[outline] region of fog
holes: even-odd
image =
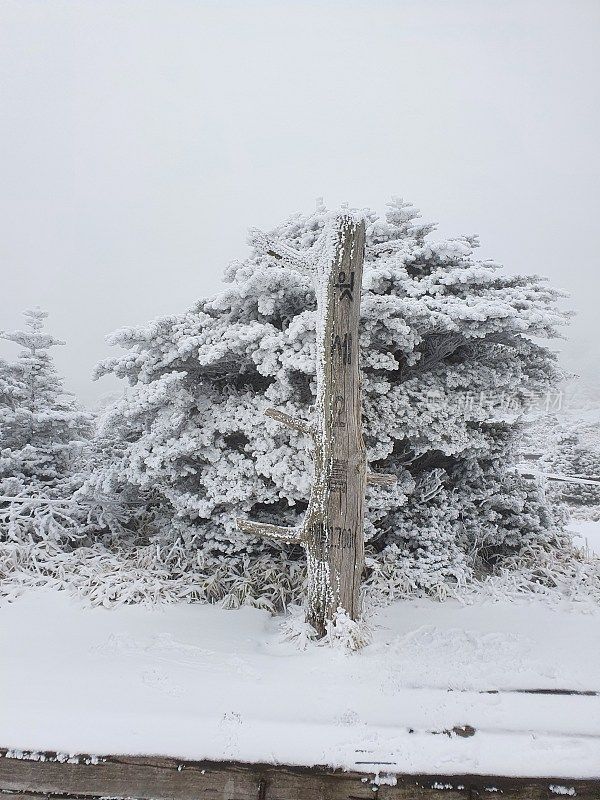
[[[118,385],[110,379],[90,380],[94,363],[112,353],[103,337],[116,328],[184,310],[199,297],[218,291],[223,267],[246,252],[247,227],[269,228],[296,210],[310,211],[320,195],[331,208],[343,202],[382,209],[391,195],[401,195],[421,208],[425,220],[438,220],[440,235],[480,234],[483,255],[501,261],[510,272],[539,272],[572,293],[569,306],[577,310],[564,362],[593,380],[598,367],[600,214],[599,147],[600,2],[502,0],[398,0],[394,2],[205,2],[188,0],[95,2],[0,1],[0,287],[0,329],[20,327],[20,310],[38,303],[50,312],[49,329],[69,343],[55,353],[68,387],[89,403]],[[16,356],[16,346],[2,342],[0,356]]]

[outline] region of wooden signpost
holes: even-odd
[[[313,423],[295,419],[277,409],[267,409],[266,414],[293,429],[311,434],[314,447],[314,471],[308,508],[301,528],[289,528],[237,519],[239,529],[252,535],[265,535],[276,540],[302,544],[306,550],[308,573],[308,605],[307,618],[321,637],[338,612],[345,612],[353,621],[360,618],[360,587],[364,564],[363,520],[366,482],[393,485],[396,476],[367,475],[366,452],[362,434],[359,335],[360,302],[365,243],[365,222],[347,213],[336,217],[326,235],[326,240],[313,272],[317,299],[316,355],[317,361],[317,395]]]

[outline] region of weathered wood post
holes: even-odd
[[[342,609],[353,620],[360,618],[360,586],[364,563],[363,515],[366,483],[394,484],[395,476],[367,475],[366,451],[362,435],[359,336],[360,301],[365,244],[365,222],[349,214],[340,214],[335,219],[328,232],[314,271],[317,306],[316,354],[317,360],[317,392],[314,421],[297,420],[276,409],[269,409],[264,413],[294,429],[312,434],[314,446],[314,471],[308,508],[301,529],[288,528],[237,519],[238,527],[247,533],[265,535],[278,540],[302,544],[306,548],[308,573],[308,618],[320,637],[326,633],[328,623]],[[292,258],[285,247],[283,256],[272,250],[268,251],[279,258]]]
[[[359,591],[364,564],[363,514],[366,483],[366,453],[362,435],[358,329],[365,241],[365,225],[348,216],[340,216],[329,235],[330,239],[317,266],[317,395],[315,407],[315,433],[314,474],[310,500],[305,521],[305,544],[308,562],[308,620],[320,635],[324,635],[327,621],[333,619],[338,608],[345,610],[353,620],[361,616]]]

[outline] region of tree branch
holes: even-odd
[[[371,473],[367,473],[367,485],[392,486],[397,484],[398,479],[396,475],[389,474]]]
[[[0,496],[0,502],[13,503],[19,503],[33,505],[69,505],[72,501],[68,499],[34,498],[35,497],[22,497]]]
[[[264,412],[265,416],[269,417],[292,429],[305,434],[314,435],[314,430],[312,424],[304,420],[295,418],[275,408],[267,408]]]
[[[295,544],[299,544],[303,541],[302,530],[299,528],[287,527],[255,522],[248,520],[237,518],[236,523],[239,530],[250,535],[261,536],[265,536],[277,541]]]
[[[313,265],[310,259],[300,252],[289,246],[275,240],[258,229],[250,229],[249,234],[249,243],[266,254],[283,261],[289,266],[303,273],[309,273]]]
[[[598,478],[577,476],[570,476],[548,473],[544,473],[539,471],[531,472],[524,469],[521,464],[516,467],[522,476],[528,478],[543,478],[547,480],[561,482],[584,485],[600,486],[600,479]]]

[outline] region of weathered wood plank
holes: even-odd
[[[324,771],[320,774],[308,770],[304,772],[288,771],[284,769],[280,771],[268,771],[268,784],[264,800],[316,800],[371,800],[376,796],[370,783],[362,780],[365,776],[358,776],[354,773],[328,773]]]
[[[267,764],[244,764],[233,762],[195,762],[159,757],[108,756],[95,763],[67,763],[56,760],[56,754],[46,754],[44,761],[6,757],[6,750],[0,752],[0,799],[39,800],[86,800],[90,798],[134,798],[138,800],[274,800],[378,800],[479,800],[496,796],[508,800],[557,800],[562,796],[573,796],[581,800],[600,800],[600,779],[584,780],[561,778],[511,778],[495,776],[456,775],[452,776],[414,775],[395,775],[396,785],[377,785],[372,776],[322,767],[306,768]],[[565,789],[575,795],[561,794]]]
[[[0,758],[0,787],[5,791],[29,792],[34,791],[46,794],[91,797],[132,798],[159,800],[195,800],[199,797],[233,800],[258,800],[260,785],[260,775],[249,769],[232,764],[225,769],[221,765],[186,763],[164,760],[159,764],[154,764],[151,759],[135,759],[127,757],[113,757],[101,761],[97,764],[74,764],[46,761],[42,762],[7,758]]]
[[[371,798],[375,795],[370,785],[362,780],[364,776],[351,773],[320,772],[267,765],[246,765],[231,763],[161,761],[158,765],[151,760],[126,757],[110,757],[94,765],[0,758],[0,787],[5,791],[25,793],[38,792],[50,796],[132,798],[143,800],[194,800],[198,798],[216,798],[223,800],[315,800],[339,800]]]
[[[27,792],[20,792],[2,791],[0,788],[0,800],[50,800],[52,796],[48,794]],[[68,800],[76,800],[73,798],[68,798]]]

